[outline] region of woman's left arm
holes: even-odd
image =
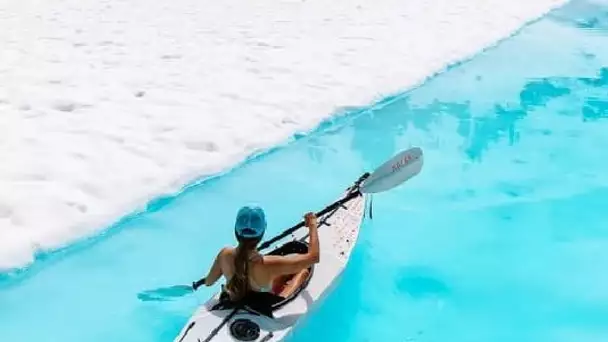
[[[221,258],[226,252],[226,248],[222,248],[217,255],[212,266],[211,267],[206,277],[203,278],[193,283],[193,289],[195,290],[202,285],[211,286],[222,276],[221,262]]]

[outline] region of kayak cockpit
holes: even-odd
[[[275,294],[271,292],[260,292],[252,291],[241,300],[237,302],[231,301],[226,293],[222,292],[219,299],[219,302],[212,307],[210,311],[221,310],[228,310],[238,308],[249,311],[255,314],[260,314],[274,319],[273,312],[286,305],[299,295],[302,290],[306,288],[313,274],[314,266],[309,268],[309,275],[299,288],[286,298]],[[309,247],[305,242],[296,240],[288,242],[268,253],[270,255],[278,255],[301,254],[307,253]]]

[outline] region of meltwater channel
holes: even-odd
[[[568,4],[468,62],[455,67],[407,93],[324,126],[315,133],[245,164],[226,175],[193,187],[170,201],[157,201],[148,211],[123,220],[103,236],[40,259],[27,271],[0,279],[0,341],[38,342],[45,341],[147,341],[172,341],[193,310],[219,288],[201,289],[197,294],[169,302],[141,302],[136,295],[142,290],[189,282],[202,275],[220,247],[233,242],[232,226],[237,207],[254,200],[268,210],[269,236],[293,224],[307,211],[321,209],[364,171],[369,171],[402,149],[420,145],[426,154],[423,172],[403,186],[374,198],[374,219],[366,221],[349,266],[333,292],[305,319],[290,340],[295,341],[510,341],[590,342],[608,340],[608,215],[608,5],[583,0]]]

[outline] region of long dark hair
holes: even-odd
[[[252,239],[248,239],[237,237],[239,244],[236,249],[236,253],[234,261],[234,274],[228,282],[226,286],[226,290],[232,300],[237,301],[243,298],[247,294],[250,289],[249,276],[249,257],[251,253],[256,247],[260,240],[259,238]]]

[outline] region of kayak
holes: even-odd
[[[347,265],[358,238],[361,226],[365,217],[367,199],[371,194],[383,192],[394,188],[418,174],[421,170],[423,163],[423,152],[418,146],[398,153],[371,173],[365,173],[345,191],[338,200],[317,213],[320,250],[320,262],[310,267],[308,277],[299,288],[286,299],[270,292],[253,292],[237,303],[230,302],[223,291],[215,294],[195,311],[175,338],[174,342],[244,341],[267,342],[281,341],[286,338],[298,323],[333,287]],[[303,221],[258,246],[259,252],[274,246],[268,253],[276,255],[287,255],[297,253],[306,253],[308,249],[308,230],[303,228]],[[141,292],[137,296],[143,301],[165,301],[195,292],[197,287],[195,283],[200,283],[204,278],[191,285],[175,285]],[[372,216],[371,203],[370,199],[369,216]]]
[[[260,293],[239,307],[231,303],[225,304],[221,293],[216,294],[195,312],[174,340],[175,342],[240,341],[272,342],[283,340],[297,324],[302,317],[313,308],[315,303],[332,288],[346,266],[358,238],[361,225],[364,219],[367,195],[360,192],[353,186],[347,190],[337,202],[342,204],[318,217],[318,232],[320,248],[320,262],[310,268],[308,279],[289,298],[283,298],[270,293]],[[306,253],[308,248],[308,229],[299,229],[282,239],[282,243],[268,253],[283,255],[294,253]]]

